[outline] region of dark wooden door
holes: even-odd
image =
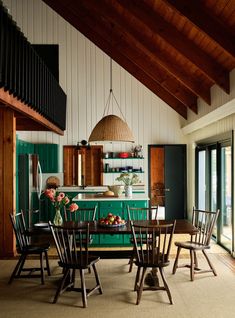
[[[165,208],[165,219],[179,219],[186,218],[186,204],[187,200],[186,181],[186,145],[182,144],[178,145],[149,145],[149,192],[151,203],[151,205],[158,205]]]

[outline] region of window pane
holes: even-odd
[[[232,245],[232,233],[231,202],[231,183],[232,185],[231,179],[232,175],[231,170],[231,148],[232,147],[228,146],[227,147],[223,147],[221,150],[221,236],[220,241],[221,239],[221,244],[223,245],[231,251]]]
[[[199,151],[198,158],[198,208],[201,209],[205,209],[206,207],[206,175],[205,173],[206,171],[205,166],[206,168],[205,162],[206,156],[206,152],[204,149],[203,151]]]
[[[211,193],[210,208],[212,211],[216,211],[217,207],[217,181],[216,162],[216,149],[213,149],[211,152]]]

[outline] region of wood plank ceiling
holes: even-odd
[[[228,94],[230,90],[229,73],[235,66],[235,0],[200,0],[194,1],[180,0],[43,0],[47,4],[78,30],[153,92],[183,117],[187,119],[187,112],[188,108],[197,114],[197,102],[198,96],[209,105],[211,104],[211,96],[210,89],[212,85],[216,84]]]

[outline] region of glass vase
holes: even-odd
[[[125,188],[125,197],[132,197],[132,186],[130,185],[126,185]]]
[[[56,208],[55,210],[55,214],[53,222],[55,224],[53,225],[60,226],[63,224],[63,219],[60,212],[60,208]]]

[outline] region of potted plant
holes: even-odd
[[[116,178],[116,181],[120,181],[124,183],[125,192],[125,196],[130,197],[132,196],[132,185],[140,182],[140,180],[137,174],[133,173],[121,173],[119,177]]]

